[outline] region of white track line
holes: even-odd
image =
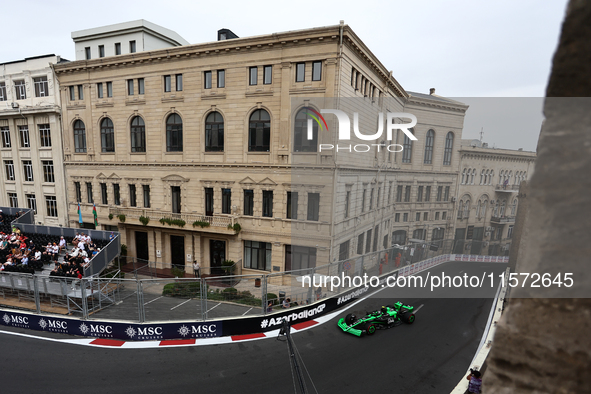
[[[248,310],[243,314],[241,315],[244,316],[245,315],[253,309],[255,308],[253,307]]]
[[[206,313],[207,313],[220,305],[222,304],[220,303],[218,303],[218,304],[206,311]]]
[[[188,300],[170,309],[171,310],[175,309],[175,308],[179,307],[184,304],[192,300],[190,299],[188,299]]]

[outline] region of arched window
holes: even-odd
[[[487,184],[491,185],[493,181],[494,175],[494,170],[491,170],[489,177],[489,183]]]
[[[130,128],[131,142],[131,152],[146,152],[145,133],[145,124],[142,117],[137,116],[132,119]]]
[[[248,151],[253,152],[270,152],[270,131],[271,125],[269,113],[265,109],[260,109],[253,112],[250,117],[249,124],[249,130]]]
[[[499,174],[499,184],[502,185],[504,180],[504,170],[501,170]]]
[[[485,218],[486,217],[486,213],[488,201],[485,200],[483,203],[481,210],[481,217]]]
[[[505,210],[506,200],[502,200],[500,210],[500,216],[503,217],[505,212]]]
[[[412,157],[412,142],[413,142],[405,133],[404,136],[403,148],[402,157],[402,163],[411,163]],[[411,132],[414,136],[414,130],[410,129]]]
[[[479,200],[477,204],[476,211],[476,217],[479,218],[480,218],[481,204],[481,200]]]
[[[511,181],[512,175],[512,171],[510,171],[507,177],[507,183],[509,184]]]
[[[476,169],[472,169],[471,179],[471,183],[469,184],[474,185],[474,179],[476,175]]]
[[[86,143],[85,126],[82,120],[76,120],[73,125],[74,133],[74,137],[75,153],[86,153],[87,151]]]
[[[453,147],[454,135],[452,132],[448,132],[446,136],[445,143],[444,154],[443,165],[451,165],[452,151]]]
[[[224,152],[224,120],[222,115],[218,112],[212,112],[206,117],[205,124],[205,152]]]
[[[110,118],[106,118],[101,121],[101,126],[100,130],[101,136],[101,144],[102,152],[115,152],[114,141],[114,128],[113,123]]]
[[[460,201],[458,206],[458,210],[457,217],[458,219],[462,219],[463,211],[463,201]]]
[[[480,185],[483,185],[484,184],[485,176],[485,170],[483,169],[481,170],[480,179]]]
[[[493,211],[493,217],[498,217],[498,215],[500,204],[499,200],[497,200],[496,204]]]
[[[465,167],[462,173],[462,177],[461,184],[465,184],[466,182],[466,173],[467,169]]]
[[[424,160],[424,164],[432,164],[433,153],[434,139],[435,134],[433,130],[430,130],[427,132],[425,146]]]
[[[302,108],[296,115],[294,122],[294,138],[293,140],[294,152],[317,152],[318,132],[318,124],[311,116],[307,116],[310,112],[305,108]],[[312,124],[312,138],[308,140],[308,123]]]
[[[464,205],[464,213],[463,217],[465,218],[469,218],[470,208],[470,200],[467,200]]]
[[[513,201],[511,208],[511,216],[515,216],[516,212],[517,203],[517,199],[516,197]]]
[[[178,114],[174,113],[169,115],[166,121],[166,146],[167,152],[183,152],[183,129],[182,118]]]
[[[489,179],[489,175],[490,171],[488,170],[486,170],[485,174],[484,185],[488,185]]]

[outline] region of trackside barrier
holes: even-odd
[[[198,279],[191,279],[193,283],[200,283],[197,290],[194,285],[178,286],[185,281],[176,280],[165,283],[154,283],[155,288],[154,295],[158,295],[160,291],[181,291],[180,287],[186,287],[185,291],[193,291],[201,297],[201,310],[206,316],[200,321],[191,318],[187,321],[142,323],[147,316],[146,311],[147,298],[144,289],[149,286],[146,281],[127,280],[118,278],[84,279],[78,283],[80,293],[81,307],[84,320],[54,316],[46,316],[0,309],[0,325],[63,333],[74,335],[135,341],[200,338],[261,333],[279,328],[285,319],[293,324],[304,322],[334,311],[379,289],[370,287],[342,289],[336,294],[314,293],[319,299],[284,310],[262,308],[269,301],[266,297],[269,289],[254,278],[249,278],[248,283],[254,283],[255,288],[262,287],[257,294],[250,293],[258,301],[257,295],[261,294],[261,315],[245,316],[224,320],[207,320],[207,310],[212,307],[209,297],[214,281],[222,279],[236,281],[236,277]],[[383,279],[395,272],[399,275],[408,275],[420,272],[443,263],[453,261],[472,261],[472,256],[451,254],[434,257],[408,266],[394,269],[378,276]],[[88,311],[102,302],[111,305],[119,303],[131,305],[131,313],[126,314],[127,319],[123,322],[89,319],[97,315],[89,316]],[[370,256],[360,268],[371,275],[383,268],[387,251],[375,256]],[[507,262],[505,257],[491,256],[491,262]],[[345,266],[340,265],[336,268],[351,271],[357,265]],[[105,289],[110,287],[114,293],[107,297]],[[225,295],[238,296],[233,290]],[[333,274],[338,274],[328,269],[322,272]],[[137,307],[137,315],[133,310]],[[264,279],[261,275],[258,279]]]

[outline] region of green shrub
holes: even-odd
[[[125,222],[126,218],[126,215],[122,214],[121,214],[117,216],[121,223],[122,221],[122,223]]]
[[[108,216],[109,220],[112,220],[114,216],[112,215],[114,214],[109,214]]]
[[[267,293],[267,302],[273,302],[273,305],[277,305],[279,304],[279,300],[277,295],[273,293]]]
[[[209,227],[210,225],[210,223],[206,221],[201,221],[197,220],[192,223],[193,227],[198,227],[198,226],[202,228]]]
[[[162,225],[167,224],[170,226],[175,225],[180,227],[184,227],[186,224],[185,220],[179,219],[163,218],[159,219],[159,221]]]
[[[238,234],[241,230],[241,225],[238,223],[233,224],[235,225],[229,224],[228,224],[227,228],[231,230],[234,230],[235,234]]]
[[[173,265],[171,269],[171,274],[174,276],[178,278],[184,278],[185,273],[184,269],[178,267],[174,265]]]
[[[149,217],[140,216],[139,219],[140,222],[145,226],[149,223],[150,219]]]
[[[163,288],[162,295],[164,296],[179,297],[192,298],[196,297],[200,297],[200,293],[201,281],[182,281],[184,282],[167,283]]]

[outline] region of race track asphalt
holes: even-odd
[[[89,347],[0,334],[2,377],[0,393],[189,393],[294,393],[294,384],[286,343],[273,338],[225,345],[201,346],[154,349],[117,349]],[[337,317],[326,323],[292,336],[314,385],[308,380],[308,393],[357,393],[365,392],[406,393],[449,393],[463,376],[478,346],[489,315],[492,298],[437,298],[446,295],[446,291],[433,292],[429,298],[403,298],[404,289],[385,289],[376,296],[366,299],[342,314],[353,312],[361,314],[397,300],[416,306],[422,306],[413,325],[402,325],[389,330],[380,330],[374,336],[358,338],[340,331],[336,326]],[[443,271],[456,274],[469,271],[473,267],[466,263],[451,263],[431,270],[433,274]],[[490,264],[486,269],[497,274],[505,270],[505,264]],[[33,331],[20,331],[29,334]]]

